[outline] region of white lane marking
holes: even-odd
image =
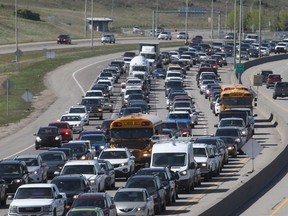
[[[81,68],[73,72],[72,76],[74,80],[82,92],[84,96],[85,95],[85,91],[77,79],[76,79],[75,75],[79,72],[83,70],[96,64],[97,64],[110,60],[115,58],[110,58],[106,59],[92,63]]]

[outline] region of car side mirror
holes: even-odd
[[[218,126],[218,124],[216,124],[213,126],[217,128]]]
[[[56,198],[57,199],[62,199],[63,197],[63,195],[62,194],[58,194]]]
[[[7,199],[9,200],[13,200],[14,196],[15,195],[8,195]]]
[[[130,156],[130,159],[135,160],[135,156]]]
[[[59,176],[60,174],[60,172],[59,171],[55,171],[54,174],[55,176]]]
[[[195,169],[196,167],[195,168],[195,164],[196,163],[192,162],[190,164],[190,169]]]

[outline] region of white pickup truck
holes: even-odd
[[[67,198],[65,193],[60,193],[56,185],[54,184],[41,183],[37,184],[26,184],[19,187],[16,192],[14,196],[8,196],[8,199],[13,199],[9,207],[8,216],[14,216],[31,215],[36,216],[40,215],[51,216],[65,215],[65,207]]]

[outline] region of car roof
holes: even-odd
[[[103,151],[127,151],[127,149],[125,148],[110,148],[106,149],[103,149]]]
[[[17,160],[10,159],[8,160],[1,160],[0,163],[3,164],[20,164],[25,163],[25,162]]]
[[[32,183],[28,184],[24,184],[19,187],[24,188],[35,188],[39,187],[43,188],[46,187],[44,188],[49,188],[53,186],[55,186],[55,184],[47,183]]]
[[[18,158],[16,159],[27,158],[37,158],[40,156],[38,154],[34,154],[28,155],[30,154],[26,154],[24,155],[17,155],[14,159]]]
[[[138,192],[136,191],[142,192],[147,191],[146,188],[119,188],[116,193],[119,191],[122,192],[122,191],[127,192]]]
[[[52,179],[51,183],[52,182],[55,180],[61,181],[65,180],[63,181],[68,180],[74,180],[86,178],[81,174],[70,174],[66,175],[66,174],[64,175],[56,176]]]
[[[52,154],[58,154],[56,153],[61,154],[65,155],[66,154],[62,151],[46,151],[39,153],[40,157],[41,155]]]
[[[81,165],[85,165],[85,164],[89,165],[93,165],[98,163],[97,160],[74,160],[66,162],[65,166],[68,165],[79,165],[77,164]]]

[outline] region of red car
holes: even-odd
[[[53,122],[49,123],[49,126],[55,126],[59,129],[59,133],[60,133],[62,137],[62,141],[65,142],[70,142],[68,141],[73,140],[73,134],[71,129],[68,123],[67,122],[63,122],[59,121],[61,122]]]
[[[269,74],[266,81],[266,88],[273,87],[274,87],[275,83],[277,82],[281,82],[282,80],[281,75],[279,74]]]
[[[71,44],[71,39],[70,35],[66,34],[62,34],[58,36],[57,39],[57,44]]]
[[[217,60],[213,59],[208,59],[207,61],[206,59],[204,63],[206,63],[210,65],[210,66],[213,70],[216,75],[218,71],[218,67]]]

